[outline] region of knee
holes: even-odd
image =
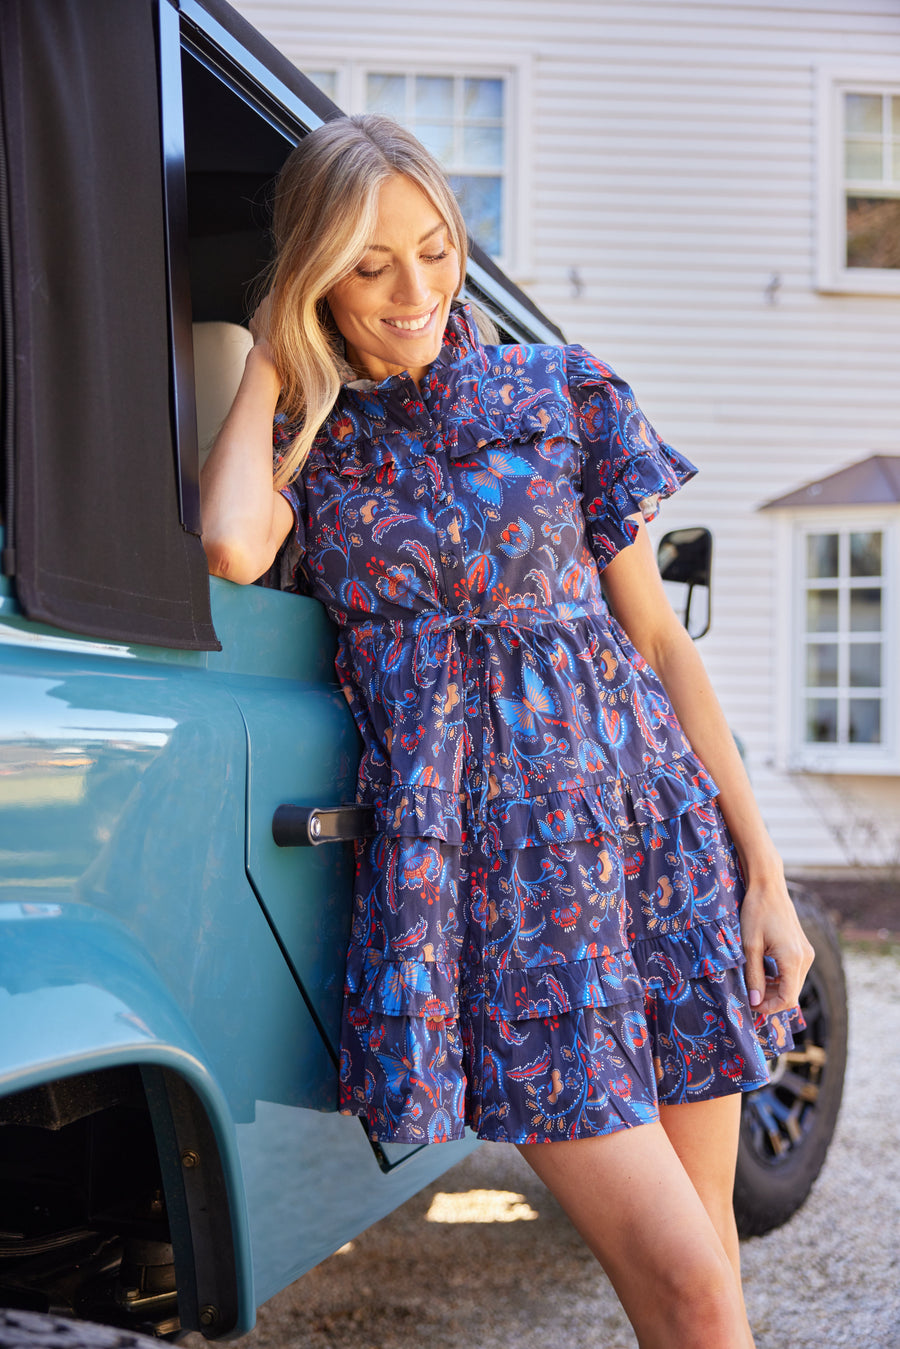
[[[660,1342],[681,1349],[742,1349],[749,1343],[742,1297],[734,1271],[724,1254],[715,1249],[697,1249],[686,1252],[659,1290],[657,1309],[660,1325],[665,1325],[664,1338]]]

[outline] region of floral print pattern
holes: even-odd
[[[636,537],[635,514],[650,516],[695,470],[655,434],[625,383],[580,347],[482,347],[467,308],[452,312],[441,354],[418,388],[408,375],[345,385],[301,473],[285,490],[296,524],[280,560],[280,584],[318,596],[340,630],[336,669],[363,739],[358,799],[375,807],[378,835],[358,843],[352,938],[347,965],[339,1108],[364,1117],[373,1139],[414,1143],[458,1138],[467,1124],[484,1138],[520,1142],[602,1134],[655,1118],[659,1102],[701,1099],[758,1085],[766,1079],[765,1054],[790,1044],[790,1017],[755,1025],[743,981],[738,916],[742,884],[711,779],[690,748],[659,681],[609,612],[600,583],[601,570]],[[275,428],[276,459],[296,431],[279,419]]]

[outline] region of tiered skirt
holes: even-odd
[[[467,1125],[485,1140],[527,1143],[601,1135],[657,1119],[660,1105],[705,1100],[763,1085],[768,1075],[766,1059],[793,1046],[791,1030],[803,1026],[799,1011],[759,1021],[748,1006],[740,938],[741,877],[730,838],[715,802],[713,786],[696,757],[688,753],[669,764],[582,794],[578,801],[495,802],[480,825],[472,824],[463,802],[429,799],[405,817],[410,833],[383,833],[358,845],[352,938],[347,967],[341,1063],[340,1110],[363,1117],[373,1140],[418,1143],[459,1139]],[[371,793],[385,827],[404,828],[397,792]]]

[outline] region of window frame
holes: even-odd
[[[417,59],[415,55],[396,56],[387,52],[382,60],[373,54],[304,48],[302,60],[297,62],[303,73],[323,71],[335,72],[334,101],[353,114],[366,111],[366,76],[376,73],[396,74],[408,77],[423,76],[499,79],[503,81],[505,102],[504,125],[505,162],[502,177],[503,222],[501,252],[491,258],[518,283],[527,278],[531,265],[530,197],[529,168],[531,158],[530,125],[526,114],[525,91],[531,87],[531,56],[515,54],[499,62],[473,61],[467,51],[447,50],[440,61]]]
[[[900,79],[896,64],[857,59],[820,62],[816,72],[816,130],[818,155],[816,193],[816,283],[819,291],[863,295],[900,296],[900,269],[847,267],[846,262],[846,223],[844,153],[844,94],[853,93],[900,96]]]
[[[791,772],[871,775],[900,773],[900,678],[897,671],[900,652],[900,507],[874,505],[785,510],[780,513],[778,546],[776,550],[777,574],[788,582],[780,587],[775,649],[775,677],[778,696],[776,720],[777,757],[779,769]],[[880,745],[812,743],[805,741],[806,653],[805,598],[808,578],[806,570],[806,538],[811,534],[881,531],[882,535],[882,741]]]

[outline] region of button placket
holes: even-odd
[[[459,529],[459,515],[455,508],[456,497],[450,477],[450,461],[446,445],[438,427],[434,427],[436,438],[435,452],[440,467],[441,483],[434,497],[434,510],[441,565],[445,573],[445,602],[449,611],[455,612],[452,599],[454,585],[457,581],[464,564],[464,551]]]

